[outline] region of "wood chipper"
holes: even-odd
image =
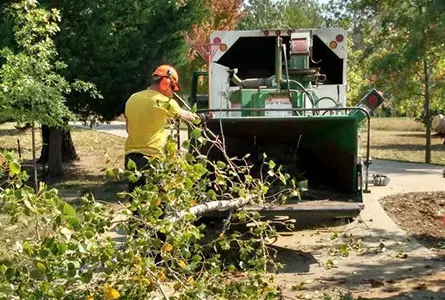
[[[370,91],[356,107],[346,107],[347,82],[346,77],[347,58],[346,31],[340,28],[320,29],[229,31],[215,31],[210,38],[211,44],[196,45],[195,49],[208,61],[208,72],[195,72],[190,103],[197,105],[200,112],[212,111],[216,116],[206,124],[216,134],[225,136],[227,153],[231,156],[243,157],[248,152],[253,162],[262,160],[264,153],[278,164],[283,166],[284,171],[307,183],[307,189],[300,201],[290,202],[283,206],[259,208],[264,215],[277,216],[307,215],[312,219],[331,217],[343,218],[357,216],[363,206],[362,195],[367,189],[367,175],[369,163],[369,129],[366,138],[366,149],[359,149],[359,126],[370,126],[370,115],[383,101],[382,95],[376,90]],[[200,77],[208,78],[208,93],[198,93]]]

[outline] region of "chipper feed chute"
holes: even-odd
[[[199,104],[200,111],[214,111],[216,118],[207,122],[207,127],[217,135],[224,135],[228,156],[244,157],[249,152],[249,162],[257,167],[253,172],[258,176],[264,153],[285,171],[307,185],[307,190],[303,195],[303,200],[287,202],[285,206],[257,207],[252,209],[261,210],[262,214],[270,216],[292,216],[297,214],[300,220],[303,214],[312,219],[352,217],[357,215],[362,207],[363,171],[369,157],[369,134],[367,138],[367,147],[360,151],[359,130],[360,125],[369,125],[369,114],[383,102],[382,95],[374,90],[367,94],[357,107],[345,107],[346,80],[345,65],[345,32],[337,28],[315,31],[245,31],[227,32],[218,40],[226,46],[219,48],[209,66],[210,100],[206,103],[201,95],[192,94],[191,101]],[[221,160],[217,151],[211,151],[209,159]]]

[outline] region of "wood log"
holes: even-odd
[[[175,222],[183,218],[186,214],[191,214],[198,217],[203,215],[206,213],[216,211],[227,211],[236,209],[245,206],[250,203],[254,196],[250,196],[246,198],[236,198],[232,200],[211,201],[206,203],[200,204],[189,209],[189,211],[185,210],[178,212],[176,216],[172,216],[167,219],[171,222]]]

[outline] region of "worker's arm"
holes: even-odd
[[[196,121],[205,122],[209,119],[213,118],[213,114],[212,113],[206,114],[202,114],[204,113],[197,114],[187,110],[182,109],[175,100],[170,100],[169,105],[168,114],[169,118],[177,116],[182,119],[188,121],[192,122]]]
[[[184,120],[189,121],[193,121],[199,119],[199,116],[196,114],[186,110],[182,109],[181,109],[179,113],[179,117]]]

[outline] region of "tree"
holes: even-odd
[[[389,0],[376,1],[362,0],[360,1],[349,1],[348,8],[353,14],[363,32],[363,40],[366,47],[364,53],[369,63],[370,69],[375,79],[375,86],[390,94],[399,109],[405,111],[420,108],[421,118],[426,128],[426,140],[425,163],[431,163],[431,132],[432,106],[436,108],[445,108],[440,96],[444,91],[444,84],[442,78],[445,50],[445,3],[441,1],[407,0],[399,1],[397,7]]]
[[[322,12],[322,7],[317,1],[313,0],[287,0],[285,4],[285,23],[287,27],[292,28],[319,28],[324,26],[324,19],[321,14]]]
[[[33,156],[35,188],[37,188],[37,181],[35,151],[35,139],[34,128],[39,123],[58,128],[64,127],[64,120],[75,118],[65,104],[67,95],[74,90],[81,92],[89,91],[92,97],[99,96],[92,84],[78,80],[70,83],[59,73],[67,67],[63,62],[57,59],[58,54],[52,38],[59,30],[58,24],[60,17],[58,10],[48,11],[38,7],[37,2],[33,0],[23,0],[12,4],[8,10],[13,25],[14,39],[17,45],[17,51],[15,52],[6,47],[0,52],[5,61],[0,70],[0,109],[8,116],[18,122],[30,122],[32,126]],[[61,156],[53,156],[49,169],[51,176],[58,176],[61,172]],[[60,139],[54,138],[54,143],[50,144],[56,153],[60,153]]]
[[[312,28],[321,27],[325,24],[322,15],[322,6],[314,0],[282,0],[278,1],[268,0],[254,0],[244,4],[244,16],[238,27],[240,29],[244,30],[267,29],[290,28]]]
[[[185,54],[187,47],[182,37],[183,32],[190,29],[191,25],[201,20],[206,10],[205,0],[175,1],[126,1],[106,0],[99,3],[95,1],[58,1],[46,0],[41,2],[48,7],[58,6],[62,14],[61,31],[56,40],[61,57],[69,65],[64,74],[69,81],[77,78],[93,81],[104,96],[102,100],[94,99],[85,94],[74,92],[67,97],[67,104],[72,111],[76,112],[81,120],[92,123],[109,121],[123,112],[125,102],[133,92],[146,88],[150,74],[156,65],[163,63],[173,64],[180,69],[187,63]],[[65,146],[72,151],[67,152],[67,158],[71,159],[76,157],[71,139],[67,135]],[[42,158],[48,157],[48,149],[42,149]],[[43,139],[48,139],[48,134],[43,134]]]
[[[200,44],[202,45],[210,43],[210,35],[215,31],[219,30],[223,31],[228,30],[232,30],[237,26],[243,15],[241,12],[244,0],[211,0],[209,4],[209,17],[204,19],[200,24],[193,24],[191,32],[186,32],[184,36],[186,41],[192,48],[189,53],[189,57],[191,58],[193,67],[202,67],[202,62],[194,63],[197,54],[196,46]]]
[[[286,24],[285,23],[285,4],[283,0],[278,1],[266,0],[250,0],[244,6],[244,16],[237,28],[241,30],[251,30],[277,28],[284,28]]]

